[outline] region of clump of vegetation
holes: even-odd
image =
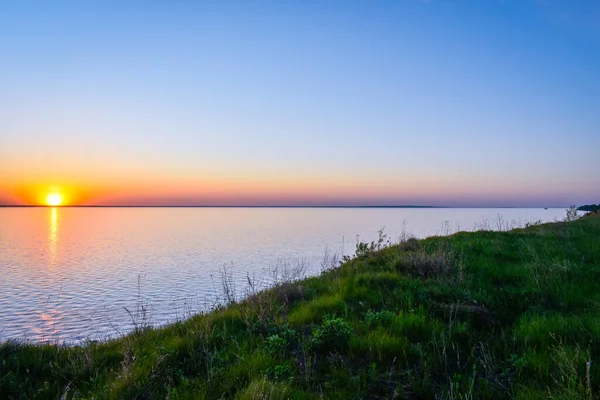
[[[597,204],[592,204],[590,205],[584,205],[577,208],[577,210],[581,211],[590,212],[595,212],[600,211],[600,204],[596,205]]]
[[[273,275],[274,287],[260,292],[250,276],[245,298],[241,299],[226,267],[222,273],[223,302],[215,311],[161,328],[144,326],[144,306],[130,314],[139,330],[120,339],[77,346],[37,345],[10,341],[0,345],[0,399],[38,398],[43,399],[105,398],[190,399],[421,399],[597,399],[600,395],[600,219],[597,215],[579,219],[570,213],[565,223],[533,224],[525,228],[499,232],[483,231],[434,237],[423,240],[406,238],[392,245],[382,233],[377,241],[357,246],[355,257],[345,259],[341,265],[333,254],[324,262],[322,276],[302,279],[304,269],[301,263],[280,265]]]
[[[386,310],[375,312],[371,310],[368,310],[365,315],[365,322],[367,326],[376,326],[385,323],[385,324],[389,323],[394,315],[395,314],[388,310]]]
[[[323,322],[314,332],[312,342],[313,346],[320,349],[326,349],[331,350],[342,349],[348,346],[349,340],[352,333],[352,327],[349,322],[346,321],[342,318],[326,318]]]
[[[453,254],[447,250],[439,250],[432,252],[412,252],[405,257],[401,257],[396,266],[396,269],[404,274],[424,278],[434,277],[439,278],[446,277],[453,273],[456,269],[456,261]]]
[[[361,242],[357,236],[357,241],[354,255],[350,256],[344,255],[341,263],[346,263],[353,259],[364,259],[371,256],[376,252],[390,246],[391,242],[388,236],[384,231],[384,227],[378,231],[378,239],[369,243],[365,242]]]
[[[577,207],[575,205],[571,205],[566,211],[566,215],[565,220],[566,222],[570,222],[574,221],[580,217]]]
[[[530,227],[542,225],[543,223],[541,219],[539,219],[535,221],[530,221],[525,223],[525,228],[529,228]]]

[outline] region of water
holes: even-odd
[[[404,231],[419,237],[483,228],[494,229],[522,226],[527,222],[561,220],[566,213],[561,209],[439,209],[259,208],[0,208],[0,341],[11,339],[76,342],[108,338],[131,331],[136,323],[145,321],[155,325],[176,321],[213,305],[221,294],[220,269],[227,264],[239,291],[245,284],[249,273],[262,286],[272,283],[268,268],[288,262],[293,264],[303,259],[308,266],[307,274],[318,274],[325,249],[345,254],[353,253],[357,235],[364,241],[374,240],[381,227],[394,240]],[[147,312],[139,313],[141,304]]]

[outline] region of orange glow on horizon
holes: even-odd
[[[300,174],[286,179],[281,175],[232,175],[224,174],[213,176],[178,176],[168,179],[163,176],[150,176],[140,174],[135,178],[123,172],[123,176],[92,177],[85,179],[74,176],[60,175],[49,177],[18,176],[13,174],[8,181],[0,182],[0,204],[48,206],[75,206],[98,205],[102,206],[123,205],[129,206],[142,205],[212,205],[216,206],[243,205],[309,205],[320,204],[361,205],[382,204],[437,205],[456,204],[466,197],[482,203],[489,200],[507,201],[511,182],[497,181],[493,187],[482,178],[464,181],[458,176],[450,174],[444,177],[418,176],[381,176],[369,179],[359,175],[356,179],[335,175],[314,176]],[[535,195],[523,189],[520,197]]]
[[[90,190],[82,186],[70,183],[57,185],[52,183],[37,183],[35,184],[25,184],[7,188],[7,194],[14,199],[14,204],[19,205],[45,206],[52,207],[79,205],[83,203],[87,200]],[[0,188],[0,195],[2,192],[2,188]]]

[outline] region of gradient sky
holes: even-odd
[[[560,206],[600,202],[600,3],[596,0],[546,0],[258,1],[26,1],[8,0],[0,3],[0,204],[36,204],[50,190],[61,190],[72,204],[265,204],[414,204],[464,206]]]

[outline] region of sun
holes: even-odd
[[[51,193],[46,196],[46,204],[49,206],[59,206],[63,204],[63,197],[61,194],[57,193]]]

